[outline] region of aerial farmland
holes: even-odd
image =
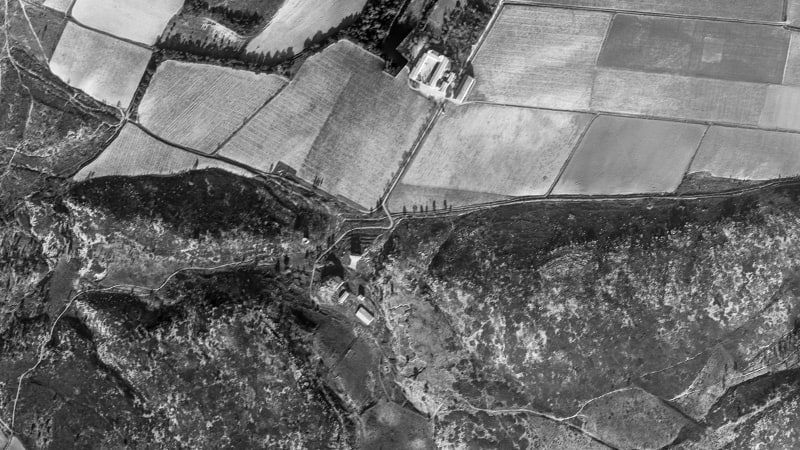
[[[75,0],[72,10],[72,15],[74,19],[85,26],[114,35],[120,38],[149,45],[155,43],[169,21],[180,9],[185,1],[182,0]]]
[[[151,52],[144,48],[128,42],[112,38],[69,21],[63,32],[50,62],[51,71],[69,84],[110,105],[127,108],[140,82],[151,57]]]
[[[195,64],[172,61],[166,61],[158,67],[138,108],[140,124],[166,140],[211,154],[228,138],[243,125],[244,121],[252,115],[286,85],[286,79],[268,74],[256,74],[246,71],[204,64]]]
[[[118,136],[99,157],[83,168],[73,177],[77,180],[107,176],[168,175],[209,168],[217,168],[243,176],[253,176],[253,173],[239,167],[213,159],[190,153],[179,148],[173,147],[151,136],[135,125],[126,124]]]
[[[301,52],[307,44],[337,28],[347,19],[354,19],[364,7],[366,0],[349,0],[331,1],[305,0],[286,0],[278,10],[264,30],[250,41],[245,49],[247,53],[262,55],[266,58],[275,57],[281,53],[296,54]]]

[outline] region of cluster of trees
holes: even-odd
[[[248,32],[261,27],[268,21],[281,2],[277,2],[274,8],[268,8],[270,13],[268,17],[260,11],[256,9],[232,8],[220,5],[213,5],[207,0],[188,0],[184,6],[184,12],[199,13],[207,16],[211,14],[212,18],[236,31]]]
[[[432,200],[431,210],[428,204],[420,205],[412,205],[412,213],[426,213],[430,211],[437,212],[437,202]],[[452,211],[452,205],[448,205],[447,201],[444,199],[442,211]],[[404,215],[409,213],[408,209],[406,205],[404,205],[402,210]]]

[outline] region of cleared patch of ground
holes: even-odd
[[[432,448],[433,444],[427,419],[423,416],[393,402],[381,401],[361,415],[366,426],[359,439],[360,448],[390,448],[414,450],[422,450]]]
[[[219,154],[264,171],[270,171],[280,162],[296,171],[297,176],[335,195],[341,195],[364,207],[372,207],[384,192],[393,175],[398,169],[404,153],[410,149],[426,124],[433,107],[432,103],[410,90],[404,77],[393,78],[383,72],[383,61],[350,42],[342,40],[305,61],[295,78],[222,147]]]
[[[76,174],[74,179],[78,181],[98,177],[118,175],[130,176],[145,175],[164,175],[208,168],[219,168],[243,176],[253,176],[250,172],[235,166],[209,158],[205,158],[168,145],[148,135],[137,126],[130,124],[126,124],[114,141],[106,148],[100,156]]]
[[[127,39],[149,45],[154,44],[171,18],[183,7],[184,0],[75,0],[75,4],[72,8],[72,15],[76,20],[89,27],[109,33]]]
[[[489,194],[495,196],[545,195],[551,187],[573,148],[591,120],[591,115],[484,104],[471,104],[458,107],[450,107],[434,126],[401,181],[407,190],[412,186]],[[454,199],[433,197],[422,204],[429,205],[434,201],[442,208],[445,200],[454,205]],[[408,204],[406,208],[411,209],[413,204]]]
[[[666,73],[740,81],[768,83],[781,83],[791,34],[780,27],[715,21],[631,15],[620,14],[614,17],[598,60],[599,66],[658,73]]]
[[[767,86],[760,84],[662,74],[647,73],[609,69],[598,69],[595,81],[592,102],[592,109],[602,112],[613,112],[656,117],[710,121],[737,124],[757,125],[766,96]]]
[[[553,194],[572,194],[591,195],[672,192],[678,187],[706,129],[703,125],[620,117],[599,116],[591,125],[554,189]]]
[[[301,52],[307,45],[327,34],[348,19],[354,19],[364,7],[366,0],[287,0],[277,12],[264,30],[250,41],[246,48],[246,52],[265,55],[268,59],[282,53],[296,54]]]
[[[790,133],[712,126],[704,139],[690,168],[690,173],[707,173],[713,176],[744,180],[765,180],[800,175],[800,134]]]
[[[165,61],[158,68],[138,109],[140,122],[150,131],[166,140],[208,153],[212,153],[267,101],[287,83],[285,79],[272,75],[260,74],[212,65]]]
[[[596,60],[600,51],[611,17],[608,13],[511,5],[504,7],[473,62],[476,83],[470,95],[469,100],[564,109],[588,109]]]
[[[783,21],[783,2],[779,0],[708,0],[704,1],[688,0],[674,0],[667,2],[659,0],[547,0],[547,3],[557,4],[567,6],[577,6],[629,11],[663,13],[692,16],[775,21]],[[796,0],[789,0],[790,4]]]
[[[91,96],[110,105],[127,108],[137,89],[151,56],[151,52],[141,47],[103,35],[70,22],[66,26],[49,64],[52,72],[70,85],[85,92]]]

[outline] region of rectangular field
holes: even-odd
[[[739,81],[781,84],[791,34],[780,27],[726,22],[618,14],[614,17],[598,61],[599,66],[639,71],[714,78]]]
[[[108,104],[124,108],[128,107],[150,60],[151,52],[141,47],[104,35],[69,22],[63,32],[49,64],[51,71],[70,85],[85,92],[91,96]]]
[[[756,126],[759,122],[760,114],[766,98],[767,86],[760,84],[637,72],[608,69],[598,69],[595,81],[592,109],[601,112],[611,112],[654,117],[708,121]]]
[[[327,192],[347,198],[366,208],[374,206],[399,166],[403,154],[411,148],[426,123],[434,105],[408,88],[406,77],[393,78],[383,72],[383,61],[352,43],[343,40],[325,49],[322,53],[307,59],[293,80],[220,150],[220,154],[265,171],[281,162],[295,169],[299,177],[309,182],[315,182]]]
[[[790,44],[783,79],[782,81],[784,85],[800,86],[800,34],[793,32],[791,36]]]
[[[167,23],[183,6],[184,0],[76,0],[72,10],[72,16],[79,22],[87,26],[119,37],[149,45],[154,44],[163,31]]]
[[[214,152],[218,146],[242,126],[243,122],[252,115],[286,84],[286,80],[275,75],[257,74],[247,71],[202,64],[185,63],[169,60],[159,66],[139,107],[139,121],[147,129],[166,140],[208,153]]]
[[[45,0],[43,5],[54,10],[64,13],[68,11],[74,0]]]
[[[769,131],[712,126],[703,141],[690,169],[690,173],[706,173],[716,177],[744,180],[765,180],[800,175],[800,134]]]
[[[585,114],[483,104],[473,104],[449,108],[446,115],[440,118],[431,131],[401,181],[408,191],[411,186],[489,194],[493,196],[525,196],[546,194],[554,182],[573,148],[591,120],[591,115]],[[445,200],[455,205],[456,198],[430,198],[442,205]]]
[[[706,130],[706,126],[673,122],[621,117],[600,116],[593,122],[554,188],[553,194],[586,195],[602,195],[673,192],[679,186],[686,170]]]
[[[545,0],[544,3],[563,5],[624,11],[660,13],[702,17],[724,18],[779,22],[783,20],[783,0],[672,0],[668,1],[660,0]],[[789,0],[790,4],[798,0]]]
[[[241,176],[253,176],[253,174],[236,166],[208,158],[201,157],[164,143],[151,137],[136,126],[128,123],[124,127],[114,141],[101,153],[99,157],[78,172],[74,177],[75,181],[107,176],[165,175],[209,168],[216,168],[223,169]]]
[[[330,30],[337,28],[348,19],[354,19],[359,14],[366,4],[366,0],[286,0],[263,31],[252,39],[246,47],[246,52],[260,54],[275,58],[278,53],[289,51],[293,55],[302,51],[307,43],[318,39],[323,35],[328,34]]]
[[[504,7],[473,61],[476,82],[469,99],[475,101],[563,109],[586,109],[589,105],[596,60],[600,51],[611,17],[608,13],[512,5]]]
[[[772,85],[768,87],[766,99],[764,105],[759,122],[759,127],[767,129],[774,129],[800,131],[800,87],[790,86],[780,86]]]

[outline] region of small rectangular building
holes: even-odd
[[[344,291],[339,294],[338,303],[340,304],[344,304],[345,302],[353,296],[350,292]]]
[[[374,322],[375,318],[373,314],[363,306],[359,306],[356,312],[356,317],[365,325],[369,326]]]

